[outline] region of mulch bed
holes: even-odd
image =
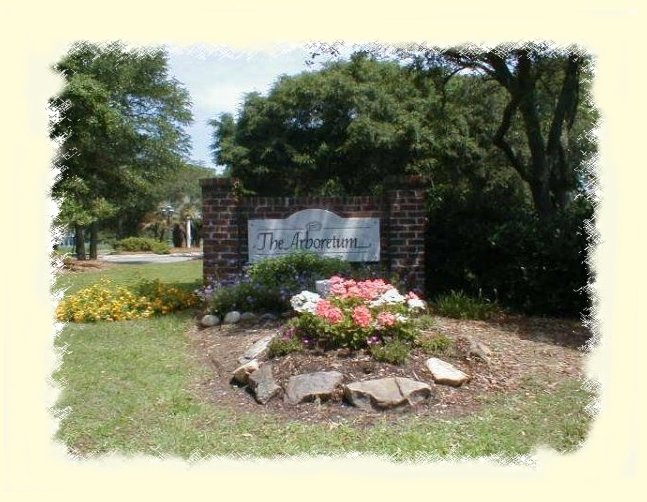
[[[428,402],[406,411],[365,411],[346,404],[341,399],[341,393],[330,401],[321,403],[304,403],[294,406],[285,404],[279,396],[264,405],[259,405],[246,390],[230,384],[232,373],[240,364],[237,360],[253,342],[277,331],[279,323],[271,323],[260,326],[229,325],[209,328],[192,327],[187,334],[195,348],[198,360],[211,368],[212,376],[199,384],[199,395],[236,414],[267,414],[278,420],[325,423],[351,422],[356,425],[370,425],[377,419],[388,414],[413,414],[425,416],[448,417],[470,414],[483,405],[484,398],[498,394],[523,391],[524,382],[528,377],[542,382],[548,392],[566,378],[584,377],[583,363],[587,353],[582,349],[590,338],[589,332],[579,321],[520,317],[507,317],[492,321],[459,320],[439,317],[430,333],[442,333],[454,340],[457,347],[465,347],[467,338],[485,343],[492,353],[488,364],[460,350],[443,359],[472,376],[471,381],[458,388],[434,384],[424,361],[431,356],[416,349],[405,365],[400,366],[374,361],[363,351],[338,350],[319,353],[312,351],[291,354],[271,360],[276,381],[283,388],[290,376],[308,372],[337,370],[345,375],[344,383],[390,376],[404,376],[431,384],[435,394]]]

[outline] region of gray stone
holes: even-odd
[[[330,290],[330,280],[326,279],[324,280],[319,280],[315,282],[315,285],[316,291],[322,298],[326,298],[329,294]]]
[[[259,369],[259,362],[255,359],[241,366],[234,370],[232,380],[237,383],[241,385],[247,385],[249,382],[249,377],[251,374]]]
[[[223,320],[223,324],[235,324],[239,322],[241,318],[241,316],[240,312],[236,311],[231,311],[226,314]]]
[[[261,366],[260,368],[249,375],[249,388],[253,391],[256,401],[262,404],[266,404],[271,399],[281,392],[281,388],[274,379],[271,366],[269,363]]]
[[[432,394],[431,387],[425,383],[402,377],[388,377],[382,379],[354,382],[344,386],[344,395],[348,402],[355,406],[366,409],[374,408],[379,409],[385,409],[412,406],[429,398]]]
[[[436,358],[431,358],[426,361],[426,365],[431,373],[435,383],[440,384],[448,385],[456,387],[460,386],[471,379],[471,377],[447,362],[441,360]]]
[[[259,317],[259,321],[264,322],[270,322],[278,320],[278,318],[275,314],[271,313],[264,313]]]
[[[321,401],[329,399],[337,386],[343,381],[343,375],[339,372],[333,370],[328,372],[317,372],[304,374],[293,376],[289,379],[286,389],[285,401],[290,404],[298,404],[303,402],[312,401],[318,398]]]
[[[492,354],[491,350],[484,344],[479,341],[470,340],[470,347],[468,351],[468,356],[473,356],[480,359],[484,362],[489,365],[490,363],[490,357]]]
[[[200,323],[203,327],[211,327],[216,326],[220,324],[220,320],[218,316],[209,314],[205,315],[201,318]]]
[[[251,323],[255,322],[257,319],[257,315],[252,312],[244,312],[240,317],[240,322]]]
[[[249,347],[242,357],[241,356],[238,360],[240,364],[244,364],[254,359],[260,358],[262,356],[267,352],[270,343],[275,335],[269,335],[254,343],[251,347]]]

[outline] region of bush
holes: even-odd
[[[426,354],[437,356],[445,356],[450,354],[453,350],[454,344],[452,339],[443,334],[440,333],[417,339],[417,346],[421,348]]]
[[[256,312],[281,312],[287,309],[287,303],[278,289],[267,287],[259,282],[251,281],[247,279],[228,285],[216,285],[207,302],[208,310],[215,314],[223,315],[232,310]]]
[[[468,194],[430,193],[431,204],[426,253],[427,294],[432,297],[455,290],[461,290],[472,296],[482,295],[506,307],[528,314],[578,316],[591,307],[585,290],[590,271],[586,263],[586,250],[589,240],[585,231],[585,222],[592,217],[593,211],[590,203],[582,198],[576,199],[568,210],[547,221],[539,220],[532,206],[513,194],[505,192],[511,187],[497,189],[475,190]]]
[[[412,293],[404,297],[391,285],[382,280],[364,281],[345,280],[339,277],[332,277],[329,297],[322,298],[316,293],[305,291],[291,298],[291,303],[298,316],[288,323],[289,328],[293,328],[295,335],[307,345],[320,347],[324,350],[345,347],[356,349],[397,341],[408,343],[414,342],[418,333],[413,321],[414,316],[424,311],[426,305]]]
[[[300,352],[304,350],[304,344],[299,338],[295,336],[295,329],[287,326],[282,329],[280,336],[273,338],[268,347],[268,354],[270,358],[283,356],[295,352]]]
[[[192,307],[197,306],[199,302],[198,298],[192,294],[159,281],[142,281],[132,288],[121,287],[114,287],[109,279],[104,278],[97,283],[81,290],[75,294],[62,300],[56,310],[56,319],[63,322],[80,322],[113,321],[147,318],[156,315],[162,315]]]
[[[434,311],[438,314],[443,316],[461,319],[470,319],[483,320],[488,319],[498,311],[497,305],[485,299],[469,297],[461,291],[457,292],[453,291],[448,294],[439,296],[433,304]]]
[[[382,345],[380,344],[373,345],[370,350],[372,356],[379,361],[397,365],[401,365],[405,363],[410,353],[411,347],[409,344],[400,340],[393,340]]]
[[[349,275],[351,271],[350,263],[335,258],[323,257],[309,252],[299,252],[280,257],[266,259],[251,266],[248,273],[250,278],[268,288],[286,291],[289,297],[303,290],[314,290],[316,281],[328,278],[335,275]]]
[[[170,254],[170,248],[166,242],[161,242],[152,238],[142,237],[129,237],[115,242],[114,245],[115,250],[120,251],[135,252],[139,251],[148,252],[152,252],[156,254]]]
[[[290,310],[290,298],[303,290],[315,288],[315,282],[338,273],[350,272],[350,264],[338,259],[323,257],[310,253],[303,252],[275,258],[269,258],[251,266],[245,274],[235,279],[211,282],[197,292],[211,312],[222,314],[232,310],[259,312],[267,311],[282,312]]]

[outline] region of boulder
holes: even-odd
[[[272,372],[272,368],[270,364],[263,364],[260,368],[249,375],[249,388],[254,394],[255,400],[261,404],[266,404],[271,399],[281,392],[281,388],[274,379]]]
[[[343,376],[340,372],[334,371],[317,372],[291,376],[286,387],[285,401],[293,405],[318,399],[322,401],[329,399],[336,388],[343,381]]]
[[[426,361],[426,365],[431,372],[434,382],[438,384],[450,385],[456,387],[460,386],[471,379],[471,377],[447,362],[441,360],[436,358],[431,358]]]
[[[259,317],[259,321],[262,322],[273,322],[278,320],[278,318],[275,314],[271,313],[264,313]]]
[[[330,284],[330,280],[326,279],[324,280],[319,280],[315,281],[315,287],[316,291],[322,298],[326,298],[329,294],[331,285]]]
[[[200,325],[204,327],[211,327],[216,326],[220,324],[220,320],[218,316],[209,314],[207,314],[202,317],[200,321]]]
[[[238,360],[240,364],[244,364],[254,359],[259,358],[267,352],[270,343],[275,335],[269,335],[264,337],[257,341],[250,347],[247,350]]]
[[[229,311],[225,316],[223,320],[223,324],[235,324],[239,322],[241,318],[241,316],[240,312],[236,311]]]
[[[431,388],[428,384],[407,378],[399,377],[388,377],[380,379],[354,382],[344,386],[344,396],[349,403],[355,406],[366,409],[387,409],[412,406],[431,397],[432,393]]]
[[[251,374],[259,369],[259,362],[255,359],[237,368],[233,373],[232,381],[243,386],[249,384],[249,377]]]
[[[257,315],[252,312],[245,312],[241,314],[240,318],[240,322],[243,323],[252,323],[256,321],[257,319]]]
[[[489,365],[490,363],[490,357],[492,354],[491,350],[484,344],[480,341],[470,340],[470,346],[468,350],[468,357],[474,356]]]

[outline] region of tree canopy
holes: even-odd
[[[241,113],[237,118],[225,113],[210,123],[215,127],[213,149],[215,162],[227,165],[229,174],[243,179],[246,188],[268,194],[349,193],[365,192],[376,186],[385,176],[402,173],[419,159],[420,153],[429,149],[434,137],[428,129],[431,123],[424,118],[435,105],[436,95],[420,93],[414,83],[396,63],[380,63],[358,53],[350,62],[335,63],[320,72],[308,72],[292,77],[283,76],[276,81],[267,98],[253,93],[246,96]]]
[[[446,181],[461,182],[475,174],[495,179],[515,175],[517,185],[523,185],[539,215],[546,218],[569,203],[584,175],[583,165],[594,154],[595,146],[587,135],[597,118],[588,98],[589,61],[583,54],[544,51],[532,46],[513,50],[464,53],[457,50],[421,49],[394,52],[395,56],[377,58],[368,51],[355,53],[349,61],[328,61],[321,70],[278,79],[266,97],[249,93],[237,118],[227,113],[210,122],[214,127],[213,153],[216,163],[226,165],[229,173],[242,179],[248,189],[269,194],[309,193],[356,193],[378,188],[386,176],[408,173],[423,174],[433,183]]]
[[[96,255],[96,225],[98,221],[142,205],[156,183],[168,172],[183,164],[190,142],[184,128],[191,120],[189,95],[180,84],[168,74],[166,54],[163,49],[129,50],[119,43],[100,45],[83,42],[75,44],[53,68],[65,79],[62,91],[50,100],[50,107],[55,113],[51,123],[50,137],[59,142],[58,174],[51,190],[53,197],[61,202],[60,221],[77,227],[77,233],[89,224],[93,231],[91,254]]]
[[[443,86],[457,73],[468,71],[492,81],[506,92],[505,106],[498,111],[497,127],[491,141],[504,154],[507,161],[529,187],[537,213],[544,220],[570,204],[573,194],[580,188],[578,184],[585,175],[582,166],[594,153],[595,145],[585,134],[592,129],[597,117],[590,100],[591,58],[576,47],[559,50],[550,48],[543,44],[528,44],[514,47],[499,46],[489,50],[464,48],[421,48],[417,50],[400,50],[399,56],[409,60],[412,71],[433,78]]]

